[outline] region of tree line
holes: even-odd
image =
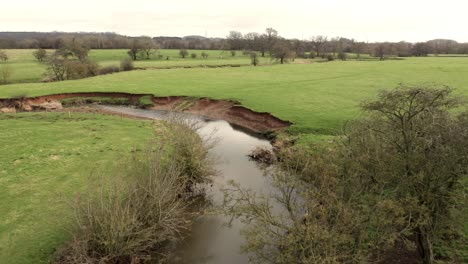
[[[39,48],[48,49],[58,49],[66,42],[72,39],[77,39],[90,49],[130,49],[135,42],[146,42],[150,41],[155,45],[164,49],[192,49],[215,50],[251,50],[258,51],[263,57],[268,52],[272,52],[273,46],[279,42],[286,42],[290,50],[300,57],[313,52],[317,57],[325,53],[337,54],[340,52],[362,54],[368,54],[384,58],[386,56],[424,56],[428,54],[468,54],[468,43],[459,43],[453,40],[443,39],[430,40],[426,42],[411,43],[404,41],[398,42],[370,43],[342,37],[315,36],[307,40],[291,39],[282,38],[274,28],[267,28],[264,33],[251,32],[244,34],[237,31],[231,31],[226,38],[208,38],[196,35],[183,37],[167,37],[163,36],[155,37],[144,36],[140,37],[130,37],[108,32],[102,33],[80,33],[50,32],[46,33],[38,32],[0,32],[0,49],[35,49]]]

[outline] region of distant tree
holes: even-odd
[[[5,62],[9,60],[7,59],[9,59],[7,54],[6,53],[6,52],[0,50],[0,62]]]
[[[271,51],[271,56],[277,60],[282,64],[292,57],[292,52],[288,42],[285,40],[278,40],[272,48]]]
[[[265,30],[266,34],[266,40],[267,48],[270,53],[272,52],[273,47],[275,44],[278,38],[278,31],[272,28],[268,28]]]
[[[130,57],[134,61],[138,59],[138,56],[139,54],[142,50],[143,46],[142,42],[138,39],[134,38],[134,39],[130,41],[130,48],[127,53]]]
[[[191,53],[191,58],[194,59],[198,56],[197,55],[196,53]]]
[[[245,49],[248,50],[255,51],[259,51],[260,49],[259,44],[260,38],[260,34],[253,32],[251,32],[244,35],[245,43]]]
[[[207,59],[209,55],[208,53],[204,52],[202,52],[201,55],[203,59]]]
[[[188,56],[189,52],[185,49],[181,49],[179,50],[179,54],[182,58],[186,58],[184,57]]]
[[[250,53],[251,64],[254,66],[257,66],[259,64],[259,60],[256,52],[255,51],[253,51],[251,52]]]
[[[236,55],[236,51],[235,50],[231,50],[230,52],[232,57],[235,57]]]
[[[229,34],[226,39],[230,49],[233,50],[241,50],[243,45],[243,38],[242,33],[241,33],[237,31],[230,31]]]
[[[266,34],[261,34],[258,39],[257,44],[258,45],[256,49],[257,50],[260,52],[262,57],[265,57],[265,53],[268,49],[268,38]]]
[[[328,40],[327,41],[327,37],[321,36],[316,36],[312,38],[311,42],[313,49],[315,52],[317,57],[321,56],[324,49]]]
[[[45,59],[47,55],[47,51],[44,49],[40,48],[33,52],[33,56],[40,62],[41,62]]]
[[[141,42],[141,51],[142,53],[145,57],[145,59],[150,59],[150,56],[156,52],[158,48],[158,47],[150,37],[145,37],[140,40]]]
[[[411,49],[411,55],[414,56],[420,57],[423,56],[427,56],[430,52],[430,46],[426,43],[421,43],[421,42],[413,45]]]
[[[388,55],[389,51],[389,47],[388,44],[384,43],[380,43],[376,45],[374,49],[374,56],[379,58],[381,60],[385,60],[385,56]]]
[[[347,54],[345,52],[341,51],[338,53],[338,59],[343,60],[341,61],[346,61],[347,59]]]

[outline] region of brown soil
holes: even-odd
[[[291,122],[282,120],[268,113],[256,112],[242,106],[238,104],[238,102],[226,100],[218,100],[207,98],[196,98],[181,96],[156,97],[152,95],[142,94],[116,93],[111,92],[107,93],[90,92],[88,93],[71,93],[50,95],[27,98],[22,98],[0,99],[0,108],[20,110],[21,111],[46,110],[61,110],[57,105],[61,105],[60,100],[75,97],[98,97],[127,98],[132,104],[137,105],[139,99],[143,96],[151,96],[154,106],[150,109],[161,110],[167,110],[183,112],[187,112],[199,115],[205,116],[211,119],[223,119],[233,124],[256,132],[263,133],[285,129],[291,125]]]

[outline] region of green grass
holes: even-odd
[[[119,117],[77,113],[71,113],[71,118],[65,113],[23,113],[14,115],[0,114],[0,168],[0,240],[0,263],[18,264],[35,263],[47,263],[51,253],[68,237],[63,228],[67,225],[71,211],[64,201],[87,185],[89,175],[98,171],[112,172],[112,168],[116,167],[123,156],[128,154],[136,147],[142,147],[150,139],[153,132],[151,122],[147,121],[123,119]]]
[[[375,97],[377,91],[384,88],[392,88],[401,83],[410,84],[446,84],[458,89],[457,93],[468,94],[468,59],[460,58],[407,58],[403,60],[377,61],[337,61],[326,63],[280,65],[260,67],[222,68],[211,69],[207,68],[133,71],[78,80],[53,83],[21,84],[0,86],[0,97],[12,97],[25,92],[28,96],[75,92],[109,92],[150,93],[158,96],[179,95],[225,99],[235,99],[253,110],[272,113],[276,116],[294,123],[291,131],[296,134],[301,134],[304,140],[317,135],[331,135],[340,130],[345,121],[358,117],[360,113],[358,105],[360,101]]]
[[[207,50],[209,51],[195,50],[188,50],[190,55],[192,53],[197,53],[197,58],[193,59],[189,57],[184,59],[179,56],[179,50],[164,49],[166,50],[160,50],[148,60],[144,59],[135,61],[134,66],[140,68],[159,68],[217,66],[222,65],[249,65],[250,61],[249,57],[245,56],[239,51],[234,58],[229,51]],[[12,69],[12,75],[9,80],[10,83],[24,83],[39,82],[43,79],[47,68],[44,63],[39,63],[33,56],[34,49],[7,49],[2,51],[7,53],[9,60],[5,63],[10,65]],[[100,66],[119,66],[121,60],[128,57],[126,49],[112,49],[107,50],[91,50],[89,54],[90,59],[97,61]],[[269,58],[262,58],[260,63],[267,64],[273,63]],[[209,55],[206,60],[201,57],[202,51]],[[163,59],[158,59],[157,54],[163,55]],[[48,50],[49,54],[53,50]],[[165,59],[169,56],[169,60]]]

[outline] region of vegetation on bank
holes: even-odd
[[[468,158],[468,112],[464,111],[454,114],[451,110],[459,108],[463,102],[451,93],[449,88],[401,87],[393,90],[380,92],[378,100],[363,103],[361,108],[369,113],[368,117],[350,123],[343,137],[325,147],[318,145],[312,151],[296,146],[279,152],[279,161],[271,172],[276,192],[270,195],[260,195],[234,183],[225,190],[224,210],[227,215],[243,220],[247,225],[245,230],[246,240],[243,250],[251,254],[253,263],[371,263],[379,262],[390,263],[397,259],[403,263],[421,262],[427,264],[437,262],[460,263],[468,262],[466,222],[466,197]]]
[[[137,153],[123,163],[122,170],[106,176],[103,180],[93,184],[89,191],[79,195],[72,203],[75,215],[74,222],[71,232],[73,237],[67,244],[56,253],[55,263],[135,263],[156,261],[161,264],[176,258],[173,253],[184,237],[190,234],[192,222],[199,213],[199,207],[203,204],[198,200],[203,199],[203,190],[200,184],[210,182],[215,172],[208,154],[208,148],[211,143],[199,137],[196,132],[198,124],[181,119],[175,119],[170,122],[165,122],[164,131],[158,130],[158,137],[141,153]]]

